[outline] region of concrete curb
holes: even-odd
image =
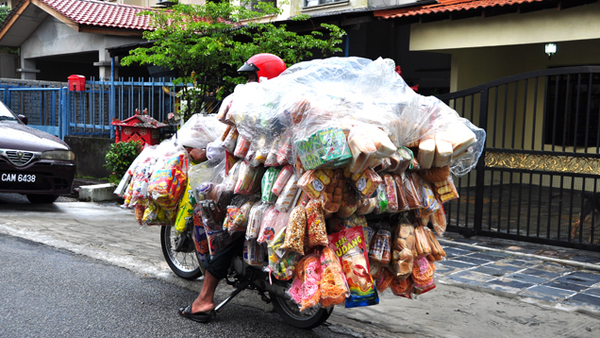
[[[119,200],[119,196],[114,194],[115,186],[110,183],[104,183],[102,184],[88,185],[79,187],[78,198],[81,201],[89,202],[93,202],[114,201]]]

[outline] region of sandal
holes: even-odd
[[[190,319],[194,321],[202,323],[206,323],[210,321],[216,314],[215,310],[212,310],[203,312],[191,313],[191,310],[192,306],[190,305],[186,307],[181,307],[178,312],[180,316]]]

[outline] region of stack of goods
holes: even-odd
[[[178,162],[170,158],[153,171],[146,163],[153,161],[151,156],[142,157],[131,171],[130,190],[134,192],[141,176],[151,179],[157,172],[168,170],[173,183],[162,187],[166,192],[161,195],[149,189],[144,203],[128,202],[130,206],[144,205],[144,214],[149,209],[157,210],[157,217],[139,219],[145,224],[182,217],[172,216],[174,210],[187,210],[183,216],[193,218],[197,245],[206,256],[213,255],[237,236],[245,236],[244,258],[248,264],[263,267],[276,279],[290,281],[289,294],[302,310],[318,305],[326,307],[343,304],[347,307],[374,305],[379,302],[378,294],[387,290],[395,295],[409,298],[435,288],[434,262],[445,258],[445,253],[434,234],[443,235],[446,225],[443,203],[459,198],[452,176],[462,176],[476,166],[486,134],[436,98],[418,95],[408,87],[387,59],[370,60],[358,58],[331,58],[300,63],[291,67],[276,79],[238,86],[233,94],[224,100],[218,116],[206,116],[206,125],[222,124],[221,133],[204,145],[207,160],[197,165],[188,165],[187,176],[189,198],[181,200],[178,209],[170,203],[185,184],[180,182]],[[171,200],[160,198],[168,193]]]

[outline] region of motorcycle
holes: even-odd
[[[216,313],[243,290],[256,290],[266,304],[272,303],[275,310],[284,321],[292,326],[303,329],[312,329],[324,323],[332,313],[333,308],[326,309],[318,306],[300,312],[298,306],[286,292],[289,288],[291,281],[280,281],[274,278],[270,278],[269,273],[258,267],[247,264],[242,256],[235,256],[231,263],[229,276],[224,280],[236,289],[215,308]],[[186,229],[178,235],[172,226],[162,226],[160,239],[163,255],[169,266],[176,275],[184,279],[195,280],[203,276],[193,236],[193,225],[189,221]]]

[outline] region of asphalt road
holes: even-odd
[[[152,278],[146,278],[124,269],[66,251],[33,242],[0,234],[0,287],[2,294],[0,305],[0,337],[198,337],[344,337],[331,331],[325,326],[309,331],[296,329],[284,324],[277,314],[234,304],[228,304],[214,321],[208,324],[199,324],[175,315],[176,309],[195,297],[195,292]]]

